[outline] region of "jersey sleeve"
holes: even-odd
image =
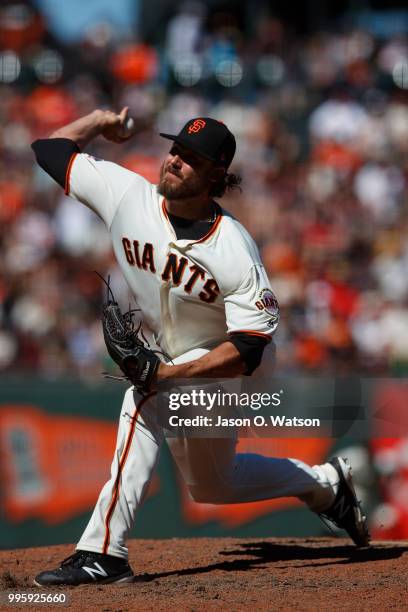
[[[142,177],[114,163],[95,158],[87,154],[74,153],[71,158],[67,169],[65,181],[65,193],[86,205],[102,218],[108,228],[111,226],[113,219],[123,197],[131,185],[134,190],[136,199],[138,186],[142,188],[145,181]]]
[[[270,341],[279,321],[279,308],[277,300],[271,289],[267,275],[262,263],[253,264],[238,287],[224,296],[227,330],[230,335],[241,333],[260,337]]]
[[[264,349],[269,341],[269,338],[240,332],[230,334],[230,342],[232,342],[239,352],[242,359],[246,366],[246,370],[243,375],[251,375],[261,362]]]
[[[74,154],[80,153],[80,149],[76,143],[70,139],[64,138],[51,138],[47,139],[38,139],[33,142],[31,146],[35,154],[38,163],[61,187],[65,187],[66,176],[70,161]]]

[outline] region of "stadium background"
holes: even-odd
[[[256,239],[283,312],[277,339],[279,376],[356,376],[392,379],[391,402],[401,410],[407,406],[408,336],[408,226],[406,193],[408,148],[408,80],[407,37],[408,13],[399,2],[305,2],[295,9],[285,2],[187,2],[119,0],[4,2],[0,6],[0,461],[2,492],[0,500],[0,546],[9,547],[75,541],[108,472],[122,387],[104,383],[99,372],[110,369],[100,331],[101,286],[93,270],[112,275],[115,290],[124,304],[129,296],[114,262],[104,227],[92,213],[71,200],[35,165],[29,143],[97,107],[118,109],[127,104],[140,129],[136,137],[121,147],[98,139],[89,151],[124,165],[155,181],[166,146],[156,132],[177,130],[190,116],[210,115],[225,121],[237,137],[238,149],[233,169],[243,176],[243,192],[226,197],[222,203],[240,219]],[[190,503],[165,451],[157,477],[133,535],[165,538],[178,535],[313,535],[321,532],[320,523],[290,499],[228,508]],[[408,509],[408,439],[402,437],[361,441],[341,440],[355,466],[375,537],[406,538]],[[267,453],[292,454],[314,462],[330,455],[338,440],[268,440],[260,450]]]

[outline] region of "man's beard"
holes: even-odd
[[[205,191],[205,187],[202,181],[195,179],[190,179],[188,183],[184,182],[180,182],[179,184],[170,184],[165,177],[165,171],[163,166],[160,173],[160,181],[158,185],[158,192],[168,200],[181,200],[195,197]]]

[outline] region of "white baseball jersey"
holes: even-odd
[[[229,334],[240,332],[271,338],[278,322],[278,307],[254,241],[240,223],[229,213],[217,205],[217,217],[208,234],[198,240],[178,240],[167,214],[164,197],[157,192],[157,187],[139,175],[113,163],[97,159],[87,154],[75,154],[67,173],[66,193],[88,206],[101,217],[110,232],[116,258],[141,311],[146,332],[163,351],[173,358],[197,348],[210,350],[227,339]]]
[[[228,334],[243,332],[270,338],[278,324],[278,308],[255,244],[243,227],[226,211],[218,206],[216,219],[207,234],[198,240],[178,240],[167,214],[165,202],[156,187],[138,175],[115,164],[95,159],[87,154],[77,154],[71,159],[66,178],[66,192],[91,208],[103,219],[110,232],[116,257],[142,312],[143,318],[157,345],[178,363],[199,357],[228,338]],[[310,467],[294,459],[280,459],[248,453],[236,453],[236,437],[192,438],[179,435],[168,440],[170,450],[194,499],[206,503],[226,503],[249,502],[283,496],[298,496],[317,512],[332,505],[335,495],[334,484],[339,476],[331,465]],[[143,502],[159,458],[160,449],[166,434],[160,422],[154,394],[142,395],[132,388],[124,396],[110,479],[101,490],[95,509],[76,548],[126,558],[128,554],[126,539],[134,523],[137,510]]]

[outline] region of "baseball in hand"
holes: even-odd
[[[128,117],[125,122],[123,126],[122,131],[123,137],[128,137],[132,135],[133,133],[134,128],[135,124],[133,118],[129,117]]]

